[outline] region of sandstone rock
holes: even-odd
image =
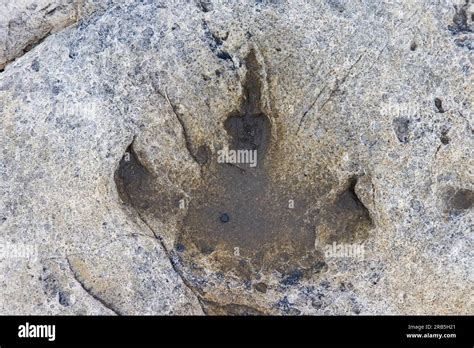
[[[313,2],[146,2],[115,5],[45,39],[42,43],[10,64],[0,76],[1,143],[0,234],[6,246],[32,246],[38,257],[15,257],[11,252],[1,260],[0,313],[146,314],[469,314],[471,310],[473,198],[472,163],[473,133],[472,120],[472,6],[468,3],[457,3],[455,7],[443,2],[394,1],[379,3],[330,0]],[[257,151],[257,166],[219,163],[218,152],[226,147]],[[342,255],[343,247],[352,246],[354,253]]]

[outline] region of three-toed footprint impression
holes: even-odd
[[[229,113],[222,125],[222,131],[226,133],[228,142],[215,151],[201,168],[201,175],[196,186],[189,193],[189,201],[185,208],[186,212],[180,221],[174,247],[179,261],[175,262],[192,285],[198,288],[204,287],[204,274],[217,274],[223,279],[229,278],[241,280],[244,289],[256,284],[262,284],[262,279],[279,279],[280,283],[288,285],[318,274],[326,267],[323,250],[314,242],[317,238],[325,243],[340,242],[351,242],[365,238],[372,223],[367,210],[359,200],[354,190],[358,178],[351,178],[339,191],[330,175],[319,175],[317,180],[292,178],[279,175],[279,171],[298,159],[285,146],[275,127],[286,127],[273,115],[267,115],[262,110],[262,86],[261,69],[254,51],[250,51],[246,59],[246,73],[240,108]],[[122,161],[116,175],[119,192],[141,214],[150,216],[150,211],[156,210],[155,216],[163,218],[179,209],[180,196],[153,184],[153,174],[142,167],[136,154],[131,150],[132,158],[129,162]],[[337,190],[335,198],[327,193]],[[323,235],[318,235],[318,231],[325,231]]]

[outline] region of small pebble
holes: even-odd
[[[220,220],[223,223],[227,223],[230,219],[229,215],[227,213],[223,213],[222,215],[221,213]]]

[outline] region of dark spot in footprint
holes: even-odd
[[[224,214],[221,214],[219,218],[222,223],[226,223],[229,222],[230,218],[228,214],[226,213],[222,213]]]
[[[201,145],[197,150],[195,156],[196,161],[201,165],[205,165],[209,161],[211,154],[211,152],[208,146],[206,145]]]
[[[266,293],[268,288],[266,284],[262,282],[259,282],[255,284],[254,287],[256,290],[262,293]]]
[[[208,255],[212,254],[215,250],[215,247],[211,245],[209,245],[207,241],[200,241],[196,243],[200,251],[203,255]]]

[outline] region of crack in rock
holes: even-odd
[[[74,268],[71,263],[70,259],[66,256],[66,260],[71,273],[76,281],[77,281],[84,291],[94,299],[100,303],[105,307],[114,313],[115,315],[120,316],[125,315],[111,303],[110,303],[102,298],[96,294],[95,293],[92,287],[87,286],[86,284],[81,278],[79,274]]]

